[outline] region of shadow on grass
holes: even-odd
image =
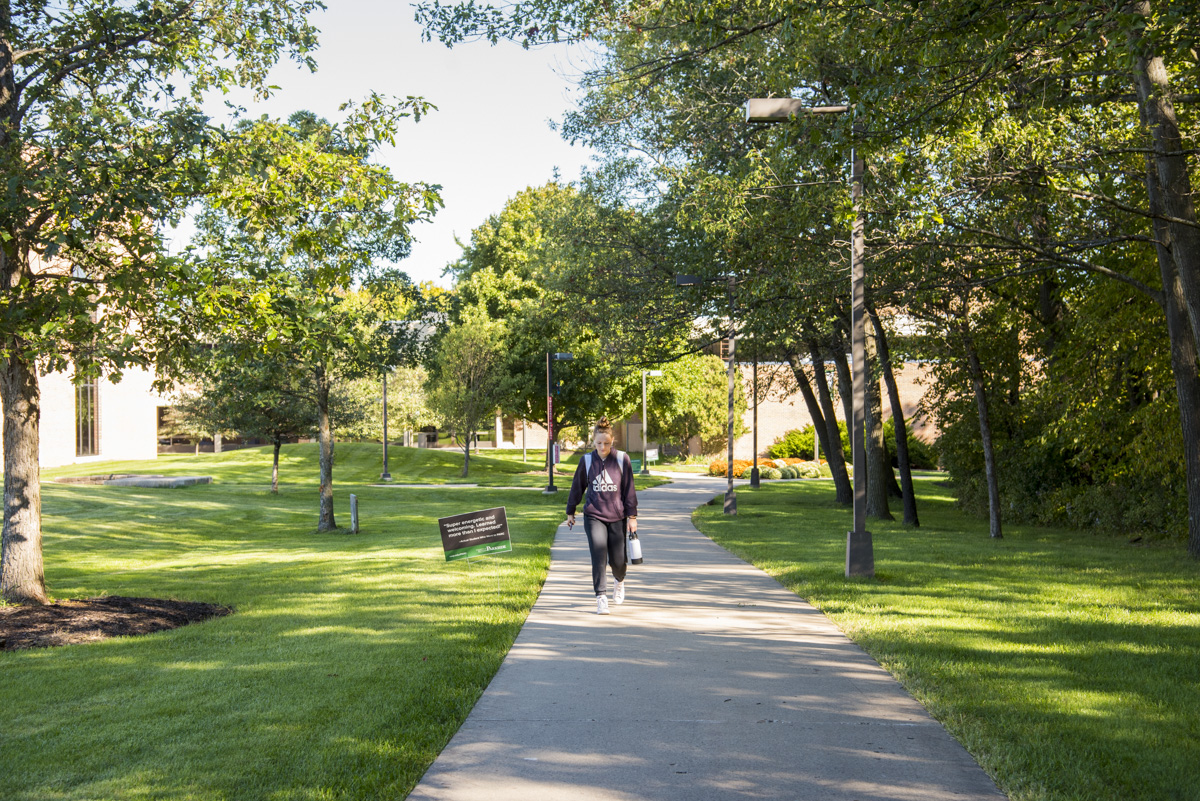
[[[759,566],[824,611],[896,676],[960,739],[1012,797],[1060,799],[1190,799],[1200,785],[1200,605],[1196,563],[1183,557],[1182,548],[1131,548],[1123,538],[1065,530],[1010,525],[999,542],[987,537],[986,522],[961,514],[946,489],[924,481],[918,485],[923,528],[909,530],[896,523],[873,521],[877,580],[847,580],[842,574],[850,514],[832,503],[832,491],[815,485],[773,488],[739,498],[739,516],[732,521],[710,506],[697,511],[698,526],[722,545]]]
[[[360,489],[363,534],[315,534],[316,488],[287,488],[278,494],[225,484],[162,492],[117,488],[46,486],[45,548],[48,580],[56,597],[114,594],[208,600],[235,608],[229,617],[149,636],[0,656],[6,680],[0,690],[0,705],[6,710],[2,756],[6,798],[242,798],[403,797],[458,726],[503,659],[541,587],[561,506],[535,493],[483,490]],[[436,517],[493,506],[507,506],[515,552],[469,565],[444,561]],[[340,495],[338,512],[348,522],[347,496]]]

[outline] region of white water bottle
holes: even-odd
[[[632,564],[643,564],[642,550],[637,533],[629,533],[628,551],[629,561]]]

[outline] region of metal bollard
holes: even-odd
[[[350,533],[355,534],[359,533],[358,497],[354,494],[350,494],[350,501],[351,525]]]

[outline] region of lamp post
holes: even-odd
[[[547,399],[547,458],[548,484],[542,494],[557,493],[557,488],[554,482],[555,448],[554,431],[553,392],[553,362],[563,360],[573,360],[573,353],[546,353]]]
[[[382,415],[383,419],[382,434],[382,446],[383,470],[380,477],[382,481],[390,482],[392,477],[389,471],[388,458],[388,404],[387,377],[391,367],[385,367],[382,379]],[[384,323],[391,331],[393,337],[399,329],[405,325],[404,321],[398,320],[391,320]]]
[[[757,346],[753,356],[753,370],[752,374],[753,390],[753,462],[750,484],[752,488],[760,488],[760,473],[757,460],[758,456],[757,422],[758,404],[758,385],[757,381],[758,359]]]
[[[655,377],[661,377],[664,373],[660,370],[642,370],[642,396],[643,404],[642,427],[643,453],[642,468],[639,475],[647,476],[651,474],[648,469],[648,457],[647,438],[648,426],[646,376]]]
[[[392,480],[389,470],[388,463],[388,419],[387,396],[387,377],[388,369],[384,370],[382,383],[383,389],[382,411],[383,415],[383,471],[381,475],[381,480],[387,482]]]
[[[863,162],[853,147],[851,153],[851,194],[855,214],[851,242],[851,313],[853,378],[852,383],[853,404],[852,439],[854,500],[853,505],[853,530],[847,533],[846,576],[874,576],[872,536],[865,528],[866,499],[865,424],[866,370],[864,316],[865,294],[864,241],[864,223],[861,206],[863,173]],[[786,122],[801,114],[842,114],[854,110],[851,106],[809,107],[800,100],[788,98],[756,98],[746,102],[746,122],[777,123]]]
[[[735,277],[731,274],[726,278],[729,310],[729,336],[730,348],[728,356],[728,393],[727,464],[727,489],[724,500],[724,514],[737,515],[737,507],[733,481],[734,415],[735,402],[736,338],[734,320],[733,292],[735,285]],[[699,277],[686,275],[676,275],[675,282],[677,286],[693,286],[703,282]],[[708,279],[713,282],[723,279]]]

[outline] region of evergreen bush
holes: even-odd
[[[914,435],[913,431],[907,430],[907,438],[910,468],[917,469],[931,470],[937,468],[937,460],[933,447]],[[899,467],[897,452],[894,419],[890,418],[883,423],[883,429],[886,445],[891,462],[894,467]]]
[[[773,459],[788,459],[800,461],[809,461],[813,458],[815,430],[811,424],[801,429],[794,429],[787,432],[768,448],[767,453]],[[851,460],[851,449],[849,437],[845,423],[839,421],[838,425],[844,459],[848,465]]]

